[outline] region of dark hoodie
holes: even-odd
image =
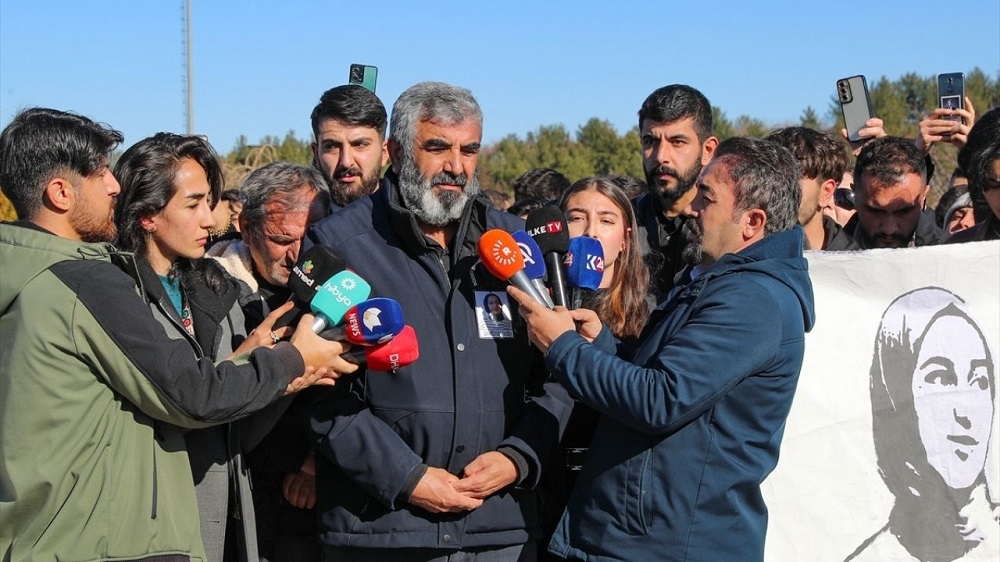
[[[766,511],[759,485],[776,465],[785,421],[791,406],[804,353],[804,334],[814,323],[813,295],[806,260],[802,258],[803,232],[798,228],[769,236],[738,253],[725,255],[694,281],[676,289],[652,315],[632,362],[611,355],[615,341],[605,329],[592,346],[573,331],[556,338],[546,356],[546,364],[574,397],[602,413],[584,468],[549,549],[560,556],[594,560],[762,560],[766,527]]]

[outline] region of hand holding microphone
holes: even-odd
[[[479,256],[487,270],[499,279],[506,280],[526,293],[538,302],[547,307],[546,301],[524,272],[524,261],[520,249],[511,234],[499,229],[492,229],[482,235],[478,244]]]
[[[304,314],[289,342],[298,350],[306,367],[305,373],[290,382],[284,394],[292,393],[314,384],[333,385],[336,379],[343,375],[355,372],[358,367],[342,358],[342,354],[350,351],[350,343],[325,340],[312,330],[313,318],[310,314]],[[287,345],[283,343],[278,345]]]

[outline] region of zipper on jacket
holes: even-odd
[[[152,499],[151,519],[155,520],[157,518],[158,500],[158,478],[157,455],[157,451],[156,451],[158,444],[157,440],[158,438],[155,423],[154,426],[153,458]]]
[[[242,456],[235,451],[233,445],[234,441],[233,428],[234,423],[226,423],[226,447],[228,456],[227,467],[228,476],[230,481],[229,485],[233,502],[233,506],[231,516],[237,521],[242,521],[242,497],[240,485],[240,475],[242,472]]]

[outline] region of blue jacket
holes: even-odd
[[[398,203],[399,192],[389,176],[378,192],[331,215],[310,230],[305,245],[324,244],[343,257],[347,265],[372,285],[372,295],[396,299],[419,341],[420,357],[415,363],[392,372],[368,371],[356,379],[350,394],[324,401],[314,414],[313,427],[319,437],[317,450],[319,533],[322,543],[340,547],[460,549],[521,544],[537,534],[537,514],[533,489],[539,478],[540,463],[555,446],[572,405],[567,393],[545,373],[541,357],[528,342],[525,326],[513,309],[513,339],[480,338],[476,306],[486,290],[503,295],[505,284],[486,272],[478,258],[477,243],[483,231],[496,227],[510,231],[524,227],[517,217],[491,209],[481,198],[467,204],[448,256],[441,256],[416,229],[415,217]],[[427,466],[439,467],[460,476],[464,467],[482,453],[505,447],[522,464],[522,481],[488,498],[477,510],[454,514],[433,514],[408,503],[409,493]]]
[[[776,465],[785,422],[793,398],[804,353],[804,332],[812,327],[814,316],[812,287],[802,254],[803,232],[798,228],[769,236],[738,253],[725,255],[691,284],[678,287],[652,315],[631,363],[612,355],[615,341],[605,329],[592,346],[573,331],[556,338],[546,355],[546,364],[574,397],[602,413],[584,469],[549,547],[553,553],[594,561],[681,561],[762,560],[767,512],[758,486]]]

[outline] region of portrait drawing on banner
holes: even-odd
[[[961,297],[948,290],[930,286],[910,291],[896,298],[884,311],[876,334],[870,372],[870,389],[873,437],[879,476],[895,499],[884,526],[861,543],[845,561],[892,560],[949,561],[1000,553],[1000,507],[987,482],[986,460],[997,439],[992,435],[996,404],[995,352]]]

